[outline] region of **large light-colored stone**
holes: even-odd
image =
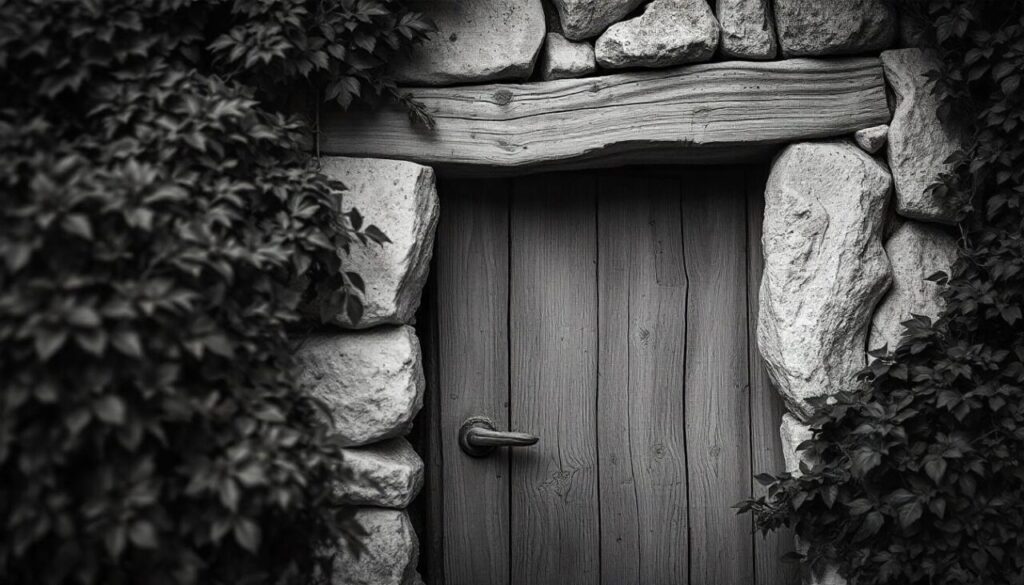
[[[364,331],[312,336],[304,341],[296,355],[300,368],[299,381],[324,402],[343,441],[350,446],[364,445],[404,434],[409,430],[414,417],[421,407],[425,382],[421,363],[419,343],[412,328],[407,326],[384,327]]]
[[[401,509],[406,508],[418,493],[423,484],[424,464],[411,445],[403,438],[399,437],[371,445],[344,449],[343,454],[346,468],[351,472],[351,476],[340,481],[336,487],[337,491],[344,501],[354,504]]]
[[[957,257],[957,240],[943,229],[911,220],[902,224],[884,246],[893,270],[893,285],[873,315],[868,348],[875,349],[887,346],[890,351],[896,348],[903,334],[902,322],[909,319],[914,315],[922,315],[934,319],[942,312],[941,286],[925,279],[938,271],[949,273]]]
[[[354,519],[366,532],[366,536],[360,539],[365,548],[358,556],[346,547],[339,546],[334,559],[332,576],[329,580],[330,585],[415,585],[420,579],[416,569],[419,551],[419,543],[408,514],[404,511],[375,508],[361,508],[356,511]]]
[[[938,68],[937,56],[931,52],[913,48],[883,52],[881,57],[886,78],[896,97],[896,106],[888,137],[888,158],[895,184],[897,212],[904,216],[925,221],[951,223],[955,221],[960,202],[953,198],[939,197],[928,193],[928,187],[937,181],[941,175],[952,168],[944,161],[961,146],[956,133],[938,118],[939,99],[931,92],[931,84],[924,75],[930,70]]]
[[[582,40],[599,35],[610,25],[619,21],[644,2],[644,0],[552,0],[558,13],[563,34],[570,40]]]
[[[738,59],[772,59],[777,55],[778,46],[775,31],[774,20],[771,15],[770,0],[717,0],[716,16],[721,26],[720,52],[726,57]]]
[[[383,324],[399,324],[411,322],[420,303],[421,293],[428,274],[439,210],[434,171],[429,167],[404,161],[364,158],[323,157],[322,168],[327,175],[344,183],[348,188],[343,201],[344,211],[357,208],[366,223],[378,226],[392,242],[383,244],[352,245],[344,263],[345,270],[358,272],[365,282],[364,311],[359,323],[352,323],[343,311],[333,317],[336,323],[349,328],[365,328]]]
[[[548,33],[546,36],[545,47],[539,62],[540,74],[543,80],[574,78],[589,74],[596,70],[596,66],[594,50],[589,42],[571,42],[559,33]]]
[[[719,36],[719,25],[705,0],[653,0],[645,9],[642,15],[613,25],[606,30],[596,42],[595,51],[598,64],[605,68],[650,67],[664,67],[683,63],[700,62],[710,60],[718,46]]]
[[[870,154],[875,154],[886,144],[888,132],[888,125],[880,125],[858,130],[854,135],[854,139],[857,145]]]
[[[871,53],[889,48],[895,39],[897,32],[897,17],[894,9],[887,0],[775,0],[774,8],[780,46],[784,57]]]
[[[891,282],[890,267],[881,242],[885,210],[891,189],[891,177],[882,165],[850,142],[799,143],[788,147],[774,160],[766,190],[763,234],[764,266],[760,297],[758,343],[770,376],[792,412],[804,420],[812,413],[806,400],[852,388],[858,371],[865,365],[865,347],[871,313]]]
[[[812,463],[805,452],[796,450],[799,445],[813,437],[813,433],[809,426],[803,423],[792,414],[787,413],[783,415],[780,427],[780,434],[783,456],[787,472],[796,477],[802,475],[800,468],[800,462]]]
[[[412,7],[433,20],[439,29],[427,41],[413,48],[409,54],[397,57],[390,66],[395,79],[402,85],[448,85],[509,79],[524,80],[531,75],[545,32],[545,19],[540,0],[418,0],[410,3]]]

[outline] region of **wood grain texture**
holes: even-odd
[[[400,106],[346,113],[326,107],[321,115],[320,150],[325,154],[405,159],[434,166],[439,172],[452,174],[513,173],[629,164],[734,162],[770,154],[776,146],[802,140],[843,135],[890,121],[880,60],[873,58],[799,59],[765,62],[733,61],[578,79],[522,84],[497,84],[443,88],[408,88],[434,116],[437,126],[432,132],[412,125]]]
[[[748,233],[747,240],[747,271],[748,363],[750,391],[750,412],[752,476],[762,473],[776,474],[785,471],[779,427],[785,408],[781,399],[771,384],[756,344],[756,331],[760,282],[763,269],[763,253],[761,240],[764,204],[764,189],[767,182],[767,168],[751,166],[744,174],[746,180]],[[795,537],[792,530],[783,528],[764,536],[757,532],[754,537],[755,567],[755,585],[794,585],[800,582],[798,564],[781,562],[781,557],[794,549]],[[766,488],[757,482],[752,481],[752,495],[759,496],[766,494]]]
[[[510,297],[511,428],[539,435],[541,441],[532,448],[513,450],[511,497],[512,584],[591,585],[599,581],[599,538],[596,406],[596,367],[597,321],[594,186],[593,177],[556,175],[517,180],[512,206],[510,256]]]
[[[509,580],[509,487],[507,450],[499,450],[489,457],[477,459],[466,456],[459,449],[457,435],[463,421],[471,415],[490,416],[501,428],[508,424],[509,377],[508,362],[508,198],[511,187],[507,182],[488,180],[440,184],[444,211],[438,227],[437,263],[440,358],[443,365],[440,378],[441,406],[440,418],[443,464],[444,564],[447,585],[507,584]]]
[[[750,467],[747,322],[745,201],[743,175],[730,168],[729,172],[692,171],[692,180],[683,185],[682,209],[685,264],[688,281],[686,356],[686,429],[690,531],[690,584],[751,584],[753,577],[752,523],[749,516],[737,516],[732,506],[750,495]]]
[[[683,265],[678,177],[645,177],[639,174],[609,174],[599,176],[598,226],[599,368],[598,411],[601,517],[601,584],[612,585],[688,583],[686,451],[683,421],[685,416],[684,371],[686,317],[686,278]]]

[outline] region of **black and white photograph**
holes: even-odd
[[[1024,0],[0,0],[0,585],[1024,585]]]

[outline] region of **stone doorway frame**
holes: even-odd
[[[936,115],[922,95],[926,60],[918,49],[883,52],[883,58],[799,59],[761,63],[723,62],[674,69],[535,83],[416,89],[415,94],[437,118],[437,130],[428,131],[411,126],[403,110],[389,107],[371,114],[342,117],[328,112],[322,119],[321,151],[324,155],[367,158],[330,159],[343,167],[349,164],[374,166],[374,159],[395,159],[429,165],[445,176],[493,176],[633,164],[696,164],[741,163],[766,159],[789,144],[839,145],[860,152],[848,138],[857,133],[856,142],[869,153],[879,149],[862,133],[893,122],[937,124]],[[780,421],[787,467],[796,472],[799,463],[794,448],[808,432],[800,421],[808,413],[790,400],[796,411]],[[435,448],[439,402],[431,399],[421,416],[414,439],[426,446],[426,457],[432,465],[441,464]],[[419,310],[420,335],[437,336],[436,314],[429,305]],[[910,156],[934,163],[948,146],[948,139],[928,146],[937,152],[916,152]],[[916,217],[904,203],[897,176],[897,209],[903,215],[931,221],[949,221],[939,217]],[[439,518],[439,497],[425,501],[424,519]],[[882,289],[866,297],[868,317],[888,283],[888,271]],[[421,544],[429,557],[437,559],[440,543],[435,539]],[[890,109],[885,82],[887,77],[896,97],[895,119]],[[433,226],[428,233],[415,236],[428,253],[433,239]],[[434,378],[426,383],[436,389],[436,358],[425,356]],[[777,365],[771,375],[778,388],[786,369]],[[435,477],[427,476],[427,490],[442,490]],[[379,161],[384,166],[397,164],[392,160]],[[425,345],[437,348],[436,337]],[[420,407],[411,405],[410,418]],[[899,62],[915,66],[899,68]]]

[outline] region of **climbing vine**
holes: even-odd
[[[363,279],[342,264],[349,246],[386,242],[386,236],[340,208],[344,186],[320,174],[309,156],[311,129],[304,119],[286,113],[292,97],[302,93],[344,105],[388,96],[409,102],[383,74],[387,60],[430,30],[419,16],[394,0],[0,0],[0,194],[0,526],[0,582],[15,584],[307,584],[337,546],[358,546],[358,532],[331,486],[346,471],[339,446],[320,415],[320,406],[296,386],[288,329],[298,321],[300,304],[319,294],[358,321]]]

